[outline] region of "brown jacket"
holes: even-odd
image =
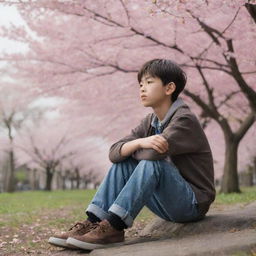
[[[212,153],[207,139],[203,130],[198,120],[185,103],[179,98],[173,104],[162,122],[163,130],[161,134],[169,143],[169,148],[168,152],[161,154],[152,149],[139,149],[131,156],[138,160],[161,160],[170,157],[172,161],[176,166],[184,178],[191,186],[195,194],[201,214],[203,215],[208,211],[210,204],[215,200],[214,174]],[[155,114],[148,114],[141,122],[139,126],[132,130],[130,135],[123,138],[111,146],[109,154],[110,160],[114,163],[122,161],[128,157],[121,156],[120,151],[123,144],[129,141],[150,136],[155,134],[154,122],[156,118]]]

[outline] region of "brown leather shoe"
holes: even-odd
[[[87,233],[92,229],[96,227],[96,224],[91,222],[88,220],[87,220],[83,222],[79,222],[74,225],[66,232],[60,233],[61,234],[56,234],[53,236],[49,238],[48,242],[53,245],[61,247],[70,248],[77,248],[73,246],[67,244],[66,241],[68,238],[69,237],[77,236],[81,236]]]
[[[89,232],[81,236],[73,236],[68,238],[66,243],[70,245],[75,246],[79,248],[87,250],[91,250],[108,246],[111,244],[115,244],[120,243],[124,241],[124,231],[115,230],[107,220],[104,220],[99,223],[98,223],[96,228],[93,229]]]

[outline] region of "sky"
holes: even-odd
[[[0,31],[3,26],[8,27],[12,25],[12,24],[19,25],[25,25],[25,24],[18,12],[15,6],[5,6],[2,4],[0,4]],[[26,50],[26,46],[23,44],[12,41],[5,38],[0,37],[0,52],[5,52],[9,53],[19,51],[17,52],[22,52]]]

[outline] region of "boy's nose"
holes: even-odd
[[[143,92],[145,91],[145,86],[142,84],[141,83],[140,91]]]

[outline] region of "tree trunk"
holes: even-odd
[[[84,188],[87,189],[88,185],[88,183],[86,179],[84,181]]]
[[[6,187],[6,192],[14,192],[15,190],[15,183],[14,174],[15,170],[14,153],[12,149],[9,153],[9,167],[7,172]]]
[[[46,170],[46,180],[45,189],[43,190],[47,191],[51,191],[52,190],[52,186],[53,174],[54,173],[52,169],[49,167],[47,167]]]
[[[71,182],[71,189],[72,191],[75,187],[74,185],[74,181],[75,181],[73,177],[72,176],[70,180]]]
[[[254,170],[255,184],[256,186],[256,155],[254,158],[253,164]]]
[[[225,147],[226,145],[225,153],[225,157],[224,172],[220,192],[223,193],[231,193],[233,192],[240,193],[238,175],[237,164],[237,160],[238,142],[236,142],[233,137],[233,139],[229,137],[225,141]]]
[[[80,180],[79,176],[76,180],[76,189],[79,189],[80,187]]]
[[[9,170],[9,158],[6,160],[5,158],[4,160],[2,168],[2,188],[3,192],[6,192],[7,190],[7,182]]]
[[[76,167],[75,172],[76,185],[76,189],[79,189],[80,185],[80,174],[78,169]]]
[[[60,177],[62,178],[62,190],[66,190],[66,179],[65,175]]]

